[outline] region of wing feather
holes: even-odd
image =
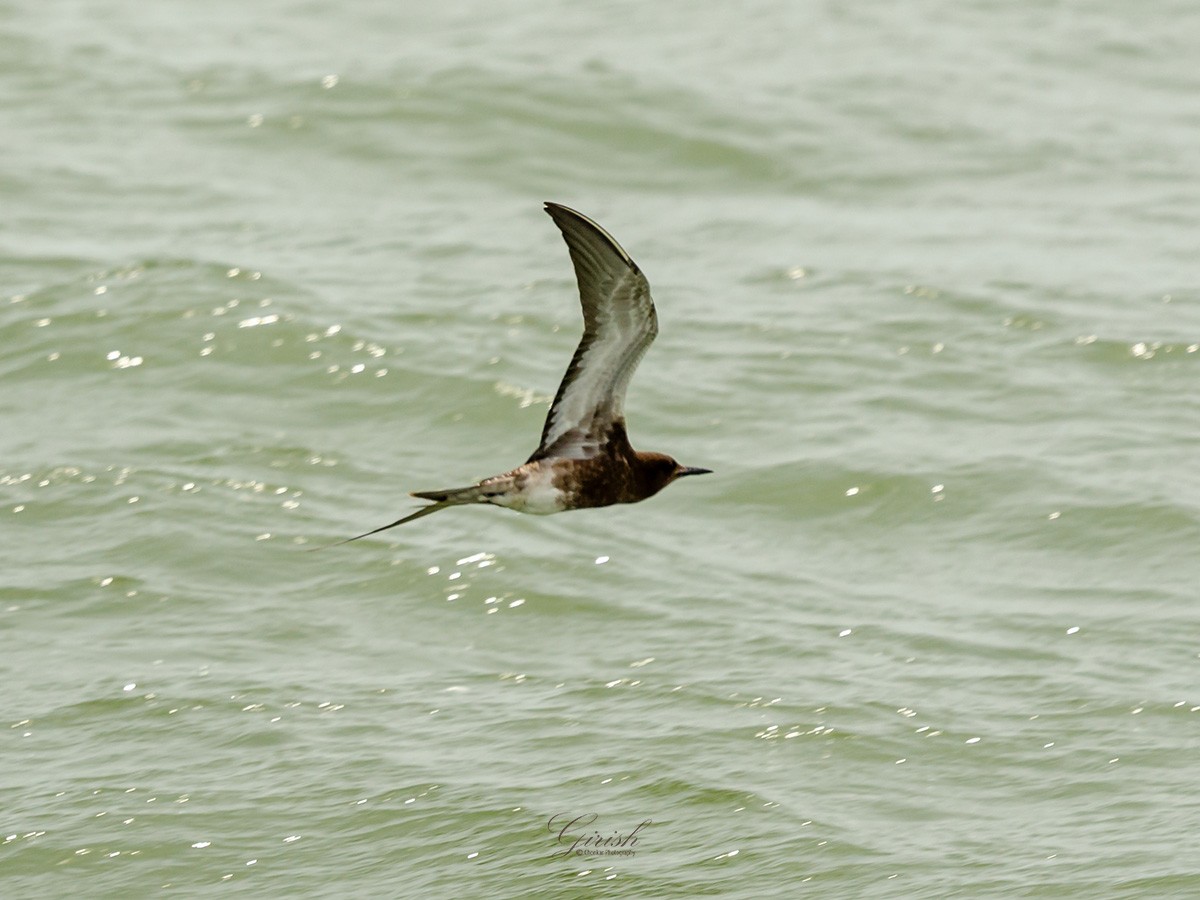
[[[625,392],[634,370],[658,332],[657,319],[647,280],[637,265],[604,229],[582,214],[556,203],[546,203],[546,210],[561,231],[569,249],[578,284],[584,320],[584,333],[549,410],[538,449],[529,461],[551,456],[590,458],[601,451],[614,423],[623,421]]]

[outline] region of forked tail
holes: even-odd
[[[486,494],[484,490],[480,485],[474,485],[469,487],[420,492],[413,492],[409,495],[421,499],[434,501],[451,505],[457,505],[484,501]]]
[[[326,546],[337,546],[364,538],[409,522],[449,507],[479,502],[483,499],[485,493],[477,486],[463,488],[424,492],[413,492],[411,496],[421,499],[436,501],[398,520],[367,532]],[[323,549],[319,547],[310,549]]]

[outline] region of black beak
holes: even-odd
[[[681,467],[677,470],[676,477],[680,477],[692,475],[711,474],[713,470],[695,467]]]

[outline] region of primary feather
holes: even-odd
[[[548,202],[545,207],[566,241],[577,278],[584,320],[584,332],[546,418],[539,446],[529,461],[550,457],[585,459],[596,456],[602,449],[613,424],[623,420],[626,389],[636,367],[658,332],[657,318],[648,283],[638,266],[606,231],[589,218],[565,206]]]

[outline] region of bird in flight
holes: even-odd
[[[464,488],[415,492],[411,496],[433,502],[398,520],[340,543],[357,540],[456,505],[489,504],[531,514],[549,514],[567,510],[637,502],[652,496],[680,477],[710,473],[708,469],[684,466],[666,454],[634,451],[627,437],[624,413],[625,392],[634,370],[658,332],[657,317],[646,277],[619,244],[595,221],[565,206],[547,201],[545,209],[560,230],[568,246],[578,283],[585,329],[547,416],[538,448],[523,465]]]

